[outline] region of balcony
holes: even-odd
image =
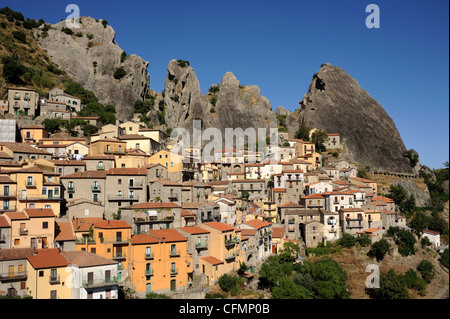
[[[108,200],[111,201],[139,201],[139,196],[135,195],[108,195]]]
[[[16,96],[15,94],[13,99],[16,100],[20,100],[20,95],[16,94]]]
[[[27,272],[25,271],[21,271],[19,272],[5,273],[1,273],[0,276],[0,282],[12,281],[21,280],[27,279]]]
[[[117,280],[114,280],[110,278],[104,278],[106,279],[102,279],[87,281],[83,282],[82,285],[85,289],[92,289],[96,288],[105,287],[114,286],[118,284]]]
[[[235,238],[230,240],[225,240],[224,244],[225,244],[226,247],[228,247],[236,245],[238,242],[239,244],[239,239]]]
[[[11,191],[9,192],[5,192],[1,194],[0,195],[0,199],[15,199],[17,194],[15,192],[11,192]]]
[[[101,191],[101,187],[98,185],[92,185],[91,188],[92,191],[95,192],[99,192]]]
[[[126,256],[125,252],[115,252],[113,255],[113,259],[116,260],[121,260],[126,259]]]
[[[64,199],[59,196],[61,195],[45,195],[29,196],[27,195],[25,196],[21,194],[19,197],[19,200],[22,201],[45,201],[52,200],[50,201],[58,200],[60,201]]]
[[[60,275],[56,275],[58,276],[50,276],[49,281],[50,284],[59,284],[60,282]]]
[[[125,154],[125,150],[117,149],[111,150],[113,149],[109,149],[106,147],[104,147],[103,152],[106,154],[117,154],[121,155],[120,154],[124,155]]]
[[[24,228],[25,229],[19,229],[19,235],[28,235],[28,229]]]
[[[15,212],[16,210],[16,206],[14,205],[3,205],[3,207],[0,207],[0,211],[1,213],[6,212]]]
[[[200,250],[204,249],[208,249],[208,242],[204,241],[206,242],[201,242],[196,244],[195,247],[196,249]]]
[[[82,238],[78,238],[75,240],[75,244],[77,245],[86,244],[95,244],[96,242],[97,241],[93,238],[83,237]]]
[[[175,219],[174,218],[173,216],[149,216],[145,218],[134,218],[134,223],[138,225],[141,224],[145,224],[156,223],[165,222],[163,223],[171,222]]]
[[[170,250],[169,255],[171,257],[180,257],[181,253],[180,254],[180,250]]]
[[[170,275],[177,275],[178,273],[178,268],[171,268],[170,273]]]
[[[125,244],[129,243],[129,238],[125,237],[112,237],[108,238],[100,237],[99,239],[101,243],[116,244]]]
[[[154,272],[152,268],[151,270],[146,270],[146,271],[145,275],[148,276],[154,276]]]
[[[70,186],[72,187],[68,187],[67,190],[70,194],[71,193],[75,192],[75,190],[74,186]]]
[[[145,257],[146,260],[154,260],[154,253],[149,253],[151,254],[146,254]]]
[[[143,189],[144,183],[140,182],[142,183],[138,183],[134,182],[135,183],[129,183],[128,187],[130,188],[128,189]]]
[[[37,186],[36,182],[34,181],[28,181],[30,182],[26,182],[26,188],[36,188]]]
[[[225,256],[225,260],[228,261],[234,260],[236,257],[236,253],[230,253],[232,254],[228,254]]]

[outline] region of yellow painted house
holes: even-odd
[[[167,168],[169,173],[176,172],[181,172],[183,168],[183,157],[179,155],[175,154],[173,154],[169,151],[165,150],[162,150],[154,155],[148,159],[148,163],[151,164],[160,164]]]
[[[129,256],[129,247],[131,236],[131,226],[124,221],[118,220],[102,220],[93,222],[88,232],[81,237],[76,239],[76,250],[83,251],[87,251],[118,262],[118,281],[119,283],[127,276],[130,263],[132,262]]]
[[[71,299],[71,286],[72,274],[67,261],[60,253],[59,249],[37,249],[34,256],[27,257],[27,282],[28,294],[34,299]]]
[[[188,287],[193,275],[193,263],[192,258],[187,252],[187,238],[175,229],[165,229],[163,230],[151,230],[145,233],[134,235],[131,240],[131,252],[132,268],[130,268],[130,275],[132,288],[138,295],[143,296],[151,292],[162,292],[175,291],[179,289]]]
[[[240,249],[241,232],[229,224],[220,222],[206,222],[198,226],[210,232],[210,255],[199,259],[200,273],[207,275],[206,276],[207,284],[210,285],[214,284],[222,275],[237,270],[240,262],[245,262],[245,252]]]

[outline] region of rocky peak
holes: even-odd
[[[311,128],[319,128],[324,130],[328,133],[338,133],[347,140],[347,150],[353,161],[377,170],[407,173],[413,172],[408,159],[405,156],[406,148],[394,123],[382,106],[363,89],[359,85],[357,81],[340,68],[327,63],[314,76],[305,98],[300,102],[300,106],[296,113],[292,115],[292,119],[298,116],[297,121],[286,120],[290,132],[295,132],[299,123],[303,122]]]
[[[117,44],[115,40],[116,34],[112,27],[90,17],[81,17],[81,27],[72,29],[72,34],[66,30],[66,22],[62,21],[51,26],[50,30],[43,32],[42,27],[34,32],[40,46],[47,51],[52,60],[74,80],[87,89],[93,91],[103,105],[110,104],[115,106],[118,118],[125,121],[132,118],[134,111],[134,101],[143,99],[149,87],[149,74],[147,70],[149,63],[136,55],[132,54],[123,59],[122,55],[123,51]],[[125,75],[119,79],[114,78],[115,70],[121,67],[125,70]]]

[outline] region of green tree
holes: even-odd
[[[449,266],[449,250],[447,247],[441,255],[439,260],[442,265],[445,266],[448,270]]]
[[[356,242],[361,246],[363,247],[367,247],[371,245],[372,242],[370,236],[367,234],[362,234],[356,238]]]
[[[344,233],[342,237],[339,239],[338,244],[343,247],[348,248],[355,246],[356,242],[356,238],[350,234],[348,233]]]
[[[240,278],[236,276],[232,276],[227,274],[223,274],[223,275],[219,277],[218,283],[221,289],[226,292],[229,292],[233,289],[238,286],[240,282]]]
[[[83,126],[82,131],[83,129],[84,136],[89,136],[98,132],[98,127],[93,125],[88,124],[88,125]]]
[[[341,268],[337,262],[329,258],[324,258],[313,263],[310,275],[314,281],[313,288],[313,292],[317,299],[344,299],[349,297],[349,291],[346,282],[348,278],[348,274]]]
[[[274,299],[311,299],[311,292],[306,289],[302,286],[296,285],[291,279],[287,278],[282,278],[279,285],[274,287],[272,291],[271,298]]]
[[[53,134],[60,131],[61,129],[61,120],[58,118],[54,118],[56,119],[44,119],[42,122],[42,124],[46,130]]]
[[[123,78],[126,74],[126,71],[125,70],[122,66],[117,68],[116,69],[113,76],[114,76],[115,79],[119,79],[118,80]]]
[[[392,269],[385,273],[380,273],[380,287],[376,288],[368,289],[369,296],[374,299],[408,299],[410,298],[408,290],[406,288],[405,280],[402,275],[398,274]]]
[[[302,122],[299,127],[299,128],[295,134],[295,138],[297,139],[301,139],[305,141],[309,141],[310,139],[310,130],[306,125],[306,124]]]
[[[426,284],[425,280],[419,277],[414,269],[410,269],[405,273],[404,277],[405,283],[407,288],[417,290],[421,295],[425,295],[426,293]]]
[[[311,143],[312,141],[315,145],[317,153],[318,152],[325,152],[326,150],[325,142],[327,141],[328,137],[327,133],[324,131],[319,129],[319,130],[314,131],[311,136]]]
[[[430,283],[431,282],[435,275],[434,269],[434,265],[430,262],[426,260],[422,260],[417,266],[417,269],[426,283]]]
[[[375,257],[378,262],[384,259],[384,257],[389,251],[390,247],[389,242],[385,239],[384,238],[372,244],[368,254],[371,257]]]
[[[239,262],[239,268],[237,272],[239,276],[244,276],[245,274],[245,272],[247,272],[249,268],[246,264],[245,262]]]
[[[25,68],[21,63],[18,58],[17,54],[13,54],[10,58],[10,56],[4,56],[1,58],[1,62],[3,65],[3,69],[2,73],[4,78],[7,83],[14,84],[20,84],[24,81],[21,80],[21,75],[22,77],[25,73]]]

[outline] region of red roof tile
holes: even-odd
[[[205,261],[213,265],[213,266],[216,265],[223,264],[224,262],[219,260],[219,259],[216,258],[211,256],[208,256],[204,257],[200,258],[200,259]]]
[[[213,228],[223,232],[230,231],[234,230],[234,227],[226,223],[220,222],[207,222],[203,224]]]
[[[42,269],[49,268],[64,267],[70,265],[67,261],[60,253],[59,249],[38,249],[35,256],[26,257],[34,269]]]

